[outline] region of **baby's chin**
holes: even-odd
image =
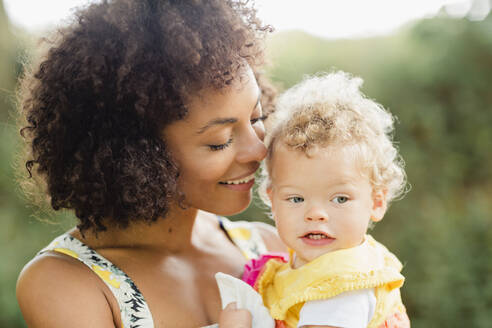
[[[296,252],[295,251],[295,256],[292,267],[295,269],[299,268],[306,264],[311,262],[320,257],[328,253],[331,253],[331,251],[328,251],[317,254],[304,254]]]
[[[364,242],[365,238],[363,238],[361,242],[351,242],[344,245],[338,245],[334,244],[329,249],[316,251],[307,252],[303,251],[298,251],[294,250],[295,258],[293,264],[293,268],[298,268],[326,254],[335,252],[341,250],[347,249],[359,246]]]

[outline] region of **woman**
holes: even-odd
[[[268,225],[243,223],[240,227],[218,216],[241,212],[250,204],[254,174],[265,155],[262,103],[255,75],[264,58],[260,40],[267,29],[256,19],[254,11],[242,2],[220,0],[192,1],[112,0],[93,4],[77,12],[75,21],[61,31],[40,64],[23,81],[21,91],[21,111],[27,122],[21,131],[28,147],[27,170],[43,182],[53,209],[72,209],[80,221],[77,227],[58,238],[26,265],[19,278],[16,295],[28,327],[198,327],[218,322],[220,299],[213,276],[218,270],[238,277],[247,258],[267,249],[275,251],[283,248],[273,230]]]

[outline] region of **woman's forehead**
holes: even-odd
[[[187,105],[188,111],[187,115],[181,120],[176,121],[168,125],[164,128],[163,135],[168,142],[177,137],[182,138],[185,136],[191,140],[202,135],[207,135],[206,131],[216,131],[222,127],[229,127],[242,120],[250,120],[251,115],[258,106],[261,92],[252,73],[243,83],[241,87],[233,86],[221,91],[210,89],[206,92],[202,91],[200,96],[193,97]]]
[[[252,72],[245,75],[239,82],[239,78],[230,86],[219,90],[208,88],[202,90],[195,95],[190,97],[187,105],[188,113],[184,120],[191,123],[195,122],[196,124],[207,122],[216,119],[226,119],[240,116],[244,112],[250,113],[258,103],[261,92],[254,76]]]

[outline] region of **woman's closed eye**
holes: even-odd
[[[263,116],[260,116],[256,118],[251,119],[250,121],[252,125],[256,124],[258,122],[262,122],[269,116],[265,115],[261,115]]]
[[[226,143],[220,144],[212,144],[206,145],[211,149],[209,150],[216,151],[223,150],[230,146],[232,144],[233,140],[233,138],[230,138]]]
[[[347,196],[337,196],[333,198],[332,201],[333,202],[337,204],[342,204],[346,203],[349,199]]]
[[[232,144],[233,140],[232,136],[226,143],[220,144],[211,144],[207,145],[211,151],[218,151],[223,150],[230,146]],[[250,120],[251,125],[253,125],[259,122],[263,122],[267,117],[267,115],[263,115],[258,117],[257,117]]]

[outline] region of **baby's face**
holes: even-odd
[[[379,220],[383,217],[386,207],[384,192],[374,192],[368,177],[362,173],[353,153],[342,146],[331,146],[317,150],[312,157],[308,157],[303,153],[280,145],[275,148],[270,168],[272,185],[267,191],[272,204],[272,211],[280,237],[286,245],[296,252],[296,260],[293,266],[298,267],[326,253],[356,246],[362,243],[370,220]]]

